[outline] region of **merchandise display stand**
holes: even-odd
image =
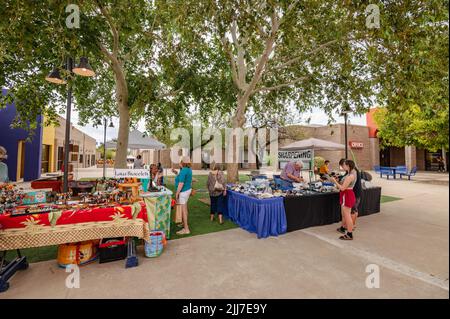
[[[3,252],[1,261],[0,262],[0,293],[8,290],[9,286],[9,279],[19,270],[24,270],[28,268],[28,263],[25,256],[21,256],[20,250],[17,248],[17,257],[12,260],[9,264],[6,260],[6,255],[7,251]]]

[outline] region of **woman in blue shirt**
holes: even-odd
[[[178,235],[186,235],[190,234],[188,222],[188,201],[191,194],[192,188],[192,175],[191,162],[189,156],[184,156],[181,161],[180,165],[181,169],[178,175],[176,176],[175,181],[176,198],[177,204],[181,205],[182,211],[183,229],[177,232]]]
[[[7,159],[7,153],[6,149],[2,146],[0,146],[0,186],[8,182],[9,178],[8,177],[8,168],[5,162],[4,164],[2,161]]]

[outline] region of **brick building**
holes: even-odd
[[[359,168],[366,170],[372,170],[375,165],[392,166],[405,165],[410,168],[417,166],[418,170],[437,170],[437,164],[436,158],[441,155],[441,152],[432,152],[412,146],[404,147],[393,147],[381,148],[379,139],[377,135],[378,129],[373,117],[376,108],[369,111],[366,115],[367,126],[347,124],[348,157],[355,160]],[[278,145],[280,148],[296,141],[311,138],[316,138],[341,144],[345,144],[345,124],[334,124],[332,125],[295,125],[284,127],[279,130],[279,134]],[[148,163],[156,163],[161,162],[165,168],[178,167],[178,163],[171,163],[170,154],[171,149],[166,149],[160,151],[152,150],[148,151]],[[315,151],[315,155],[330,160],[332,169],[338,168],[338,163],[340,159],[345,157],[345,150],[340,151]],[[248,163],[247,149],[245,145],[243,153],[244,162],[240,164],[240,169],[247,169],[252,170],[256,169],[256,163]],[[194,163],[192,169],[201,169],[208,166],[204,163]],[[225,152],[223,149],[222,154],[223,162],[225,162]],[[447,162],[449,157],[447,151]],[[278,163],[274,164],[278,167]]]

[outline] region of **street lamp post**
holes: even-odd
[[[352,111],[350,109],[346,108],[345,110],[341,111],[341,116],[345,117],[344,118],[344,131],[345,149],[345,159],[348,159],[348,129],[347,125],[348,119],[348,113],[349,115]]]
[[[106,178],[106,137],[107,123],[107,119],[105,118],[103,119],[104,129],[104,138],[103,161],[103,179],[105,182]],[[112,121],[110,121],[109,127],[114,127],[114,126]],[[100,119],[97,123],[99,126],[101,123]]]
[[[63,192],[68,192],[68,181],[69,163],[70,139],[71,117],[72,91],[72,85],[69,81],[68,85],[67,96],[66,122],[65,132],[64,155],[64,161],[63,188]],[[72,72],[73,62],[72,58],[69,57],[67,61],[67,71],[71,73]]]
[[[63,192],[67,192],[68,190],[69,153],[70,141],[71,117],[72,93],[72,85],[70,80],[68,84],[67,97],[66,124],[65,132],[64,153],[64,159],[63,166],[64,164],[63,181]],[[83,76],[94,76],[95,74],[88,62],[87,57],[80,57],[80,64],[73,68],[73,60],[70,56],[67,59],[66,69],[70,75],[73,73]],[[66,84],[67,82],[61,78],[58,68],[55,68],[45,79],[49,82],[56,84]]]

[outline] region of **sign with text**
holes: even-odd
[[[146,179],[150,178],[150,174],[149,170],[143,169],[115,169],[114,172],[114,177],[117,178],[141,178]]]
[[[363,142],[349,141],[349,146],[353,149],[362,149],[364,147],[364,143]]]
[[[278,151],[278,157],[279,165],[280,169],[283,169],[287,162],[289,162],[302,161],[304,170],[309,170],[311,169],[310,165],[313,158],[313,150],[311,149],[305,149],[307,150],[289,151]]]

